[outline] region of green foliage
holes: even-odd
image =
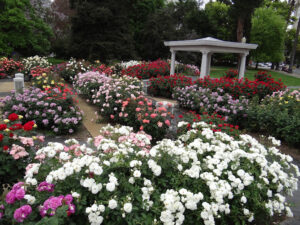
[[[270,97],[266,97],[259,105],[257,101],[253,101],[249,106],[248,111],[247,110],[248,115],[247,119],[243,121],[245,127],[249,130],[257,132],[264,132],[282,140],[290,144],[295,146],[299,145],[300,135],[300,97],[299,92],[296,90],[290,93],[286,91],[284,92],[279,92],[274,94]]]
[[[280,62],[283,58],[284,47],[285,33],[285,22],[282,17],[275,12],[270,8],[258,8],[255,12],[252,20],[251,41],[258,44],[258,48],[253,51],[253,56],[256,61],[263,61]]]
[[[51,37],[52,33],[51,29],[38,17],[36,15],[30,4],[29,0],[20,1],[8,0],[1,0],[0,3],[1,10],[0,19],[0,54],[6,55],[10,55],[14,52],[17,52],[27,56],[37,54],[46,54],[50,48],[50,44],[49,39]]]

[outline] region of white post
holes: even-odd
[[[173,75],[175,72],[175,56],[176,52],[174,50],[170,50],[171,52],[171,64],[170,75]]]
[[[200,78],[204,78],[207,74],[207,69],[208,55],[208,51],[202,51],[202,56],[201,67]]]
[[[15,94],[16,96],[21,93],[23,92],[24,85],[23,85],[24,83],[24,79],[19,77],[17,78],[15,78],[13,79],[14,83]]]
[[[16,73],[15,76],[15,78],[22,78],[23,80],[23,89],[25,87],[24,80],[24,74],[20,73]]]
[[[210,75],[211,63],[211,61],[212,53],[208,53],[207,67],[207,73],[206,71],[207,74],[205,75]]]
[[[240,66],[239,67],[239,79],[244,78],[246,63],[246,57],[248,54],[249,53],[245,53],[241,54]]]

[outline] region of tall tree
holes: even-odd
[[[80,58],[97,59],[104,61],[115,59],[125,60],[133,58],[135,57],[134,40],[133,38],[134,34],[131,24],[128,20],[132,5],[130,0],[112,0],[108,1],[104,0],[72,0],[71,3],[76,10],[76,14],[72,18],[72,41],[71,39],[72,52],[75,56]]]
[[[49,40],[52,34],[51,29],[35,14],[34,10],[31,5],[29,0],[16,1],[14,0],[0,0],[0,12],[1,10],[0,19],[0,55],[10,55],[14,52],[17,52],[21,54],[26,56],[36,54],[45,54],[49,51],[50,47],[50,42]]]
[[[236,18],[236,41],[241,42],[243,36],[247,36],[249,35],[250,27],[249,25],[251,20],[251,17],[255,9],[259,7],[263,2],[265,0],[250,0],[252,1],[246,0],[217,0],[226,4],[230,5],[230,13],[232,17],[232,18]]]
[[[256,9],[252,19],[251,41],[258,44],[258,48],[253,51],[253,55],[254,59],[258,62],[264,62],[268,61],[273,62],[280,62],[284,57],[284,52],[285,30],[285,20],[279,15],[271,8],[267,8],[263,7],[265,8],[260,8]]]

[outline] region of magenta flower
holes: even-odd
[[[14,215],[15,220],[18,222],[23,222],[28,216],[32,211],[32,209],[30,205],[25,205],[15,210]]]
[[[37,189],[39,192],[44,191],[53,192],[54,190],[55,185],[53,184],[47,183],[46,181],[42,181],[44,182],[41,182],[37,188]]]
[[[15,196],[17,200],[20,200],[24,198],[25,194],[25,190],[23,188],[19,188],[19,189],[15,191]]]

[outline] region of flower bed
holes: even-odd
[[[261,99],[268,95],[280,90],[284,90],[286,87],[280,80],[276,82],[273,78],[266,81],[258,81],[260,80],[251,81],[247,79],[232,79],[224,78],[214,79],[207,76],[207,77],[199,79],[194,83],[198,86],[205,88],[209,88],[214,91],[215,91],[219,88],[223,89],[227,93],[231,95],[237,100],[240,96],[244,96],[247,98],[252,98],[256,96]]]
[[[44,136],[31,137],[34,135],[33,128],[36,127],[35,123],[32,121],[23,124],[19,121],[23,116],[13,113],[8,115],[8,119],[6,119],[2,122],[0,122],[0,185],[0,196],[2,193],[2,184],[12,184],[16,182],[20,179],[22,179],[26,167],[28,163],[32,162],[34,156],[35,148],[39,148],[39,143],[44,141]]]
[[[121,74],[139,78],[140,79],[148,79],[152,77],[162,76],[166,76],[170,74],[170,67],[168,63],[160,59],[152,62],[147,62],[129,67],[123,70]]]
[[[199,87],[196,85],[191,86],[187,86],[183,88],[178,88],[175,90],[174,97],[178,102],[180,106],[186,109],[193,110],[199,113],[207,112],[211,114],[215,112],[221,115],[228,117],[229,121],[233,123],[237,123],[241,120],[247,116],[246,111],[248,103],[248,100],[244,98],[238,99],[233,99],[233,97],[227,93],[224,92],[223,89],[219,88],[215,91],[214,91],[209,88],[205,88]]]
[[[299,146],[300,142],[300,92],[296,90],[294,91],[282,91],[274,93],[270,96],[265,97],[260,104],[257,102],[253,102],[249,105],[248,114],[248,118],[243,121],[243,126],[252,131],[258,132],[262,132],[270,134],[292,145]]]
[[[280,153],[276,147],[267,148],[248,135],[240,135],[239,142],[221,132],[213,132],[209,124],[201,123],[192,124],[192,128],[201,126],[201,129],[192,129],[174,141],[166,139],[150,149],[146,146],[150,144],[150,139],[147,135],[132,133],[132,129],[128,127],[121,127],[117,128],[109,126],[102,129],[102,135],[94,139],[89,139],[91,146],[81,145],[75,140],[66,141],[67,146],[57,143],[52,143],[36,152],[40,162],[29,165],[24,178],[25,182],[16,183],[6,197],[6,201],[0,205],[0,210],[2,222],[9,224],[17,221],[26,224],[43,223],[70,224],[74,223],[79,224],[180,224],[270,224],[270,218],[275,215],[283,215],[292,216],[292,212],[286,203],[285,193],[291,194],[297,187],[298,167],[291,163],[292,158]]]
[[[148,93],[151,95],[164,97],[168,98],[171,98],[173,93],[174,88],[178,87],[182,87],[189,86],[192,84],[192,79],[189,77],[184,76],[179,74],[173,74],[175,75],[167,76],[162,76],[154,77],[150,78],[150,85],[148,88]]]
[[[23,69],[23,65],[22,63],[18,61],[14,61],[13,59],[9,59],[5,57],[1,58],[0,59],[0,79],[5,78],[5,77],[14,75],[14,73],[19,72]]]
[[[67,63],[63,63],[58,65],[56,70],[65,81],[72,83],[74,78],[78,73],[82,73],[86,72],[90,70],[90,63],[84,60],[77,60],[73,58],[71,58]]]
[[[37,124],[39,128],[44,129],[51,130],[57,134],[61,134],[72,133],[76,131],[81,123],[82,119],[82,113],[80,112],[78,107],[74,106],[73,102],[72,93],[69,89],[62,84],[62,86],[51,89],[45,89],[48,91],[43,91],[37,88],[25,89],[23,94],[20,94],[16,97],[13,92],[11,96],[7,96],[2,100],[1,100],[3,104],[2,109],[6,118],[10,113],[15,112],[24,117],[23,120],[24,122],[33,120]]]

